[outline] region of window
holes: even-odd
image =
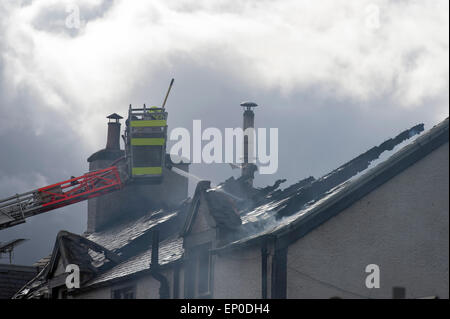
[[[212,298],[212,277],[213,279],[212,259],[210,251],[211,247],[211,243],[207,243],[187,250],[187,261],[184,276],[184,292],[185,298]]]
[[[112,290],[112,299],[135,299],[135,287],[133,286],[128,286],[130,287],[119,288],[121,289],[116,289]]]

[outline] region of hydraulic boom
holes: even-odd
[[[25,222],[25,219],[51,210],[103,195],[120,189],[122,184],[118,170],[116,165],[108,168],[87,173],[79,177],[73,177],[68,180],[44,187],[22,194],[17,194],[11,197],[0,200],[0,229],[7,228]]]

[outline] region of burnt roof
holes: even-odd
[[[232,198],[225,193],[218,191],[210,190],[205,192],[205,198],[210,210],[210,212],[217,224],[217,227],[226,229],[231,230],[238,228],[242,223],[237,209]]]
[[[240,180],[231,179],[212,189],[208,181],[203,181],[198,184],[192,201],[185,202],[183,208],[176,212],[153,213],[138,219],[104,231],[86,235],[86,240],[95,242],[100,246],[122,254],[135,242],[145,239],[149,242],[147,235],[159,225],[168,224],[176,220],[176,216],[184,216],[187,210],[191,211],[202,193],[217,224],[235,234],[231,241],[225,242],[216,250],[234,249],[256,243],[268,236],[283,236],[291,240],[296,240],[341,211],[350,204],[374,189],[448,141],[448,118],[446,120],[420,136],[415,136],[424,129],[421,124],[409,129],[371,149],[319,179],[308,177],[282,190],[278,189],[283,180],[277,181],[273,186],[257,189],[241,189],[237,192],[230,192]],[[151,248],[149,244],[145,249],[140,249],[111,268],[99,274],[87,283],[89,287],[123,279],[150,270]],[[183,255],[183,240],[173,232],[172,236],[162,240],[159,251],[160,265],[167,265],[181,259]],[[385,161],[379,160],[380,154],[393,150],[393,155]],[[416,138],[400,150],[398,149],[405,140],[412,137]],[[189,223],[189,213],[184,230]]]
[[[146,234],[153,229],[166,223],[175,222],[178,217],[179,210],[170,211],[166,211],[162,210],[151,211],[143,216],[125,223],[119,224],[104,230],[88,234],[86,234],[86,238],[99,244],[115,252],[119,252],[124,250],[135,241]]]
[[[159,252],[159,265],[165,265],[179,259],[183,255],[182,240],[177,236],[180,229],[180,221],[185,215],[184,211],[189,203],[184,202],[175,210],[171,211],[157,210],[149,212],[145,215],[99,232],[87,233],[84,237],[64,231],[59,231],[51,257],[40,260],[40,266],[45,265],[40,273],[17,294],[15,298],[40,298],[48,292],[48,281],[57,265],[58,259],[61,255],[68,263],[73,263],[80,266],[80,270],[86,274],[83,286],[89,286],[113,279],[117,279],[145,270],[150,267],[150,258],[145,265],[144,259],[147,255],[151,256],[150,236],[155,229],[162,230],[161,245]]]
[[[246,246],[258,242],[268,236],[275,236],[282,237],[291,242],[297,240],[362,197],[369,193],[442,145],[449,142],[449,122],[448,118],[417,138],[399,150],[394,148],[406,139],[413,136],[421,131],[422,125],[416,126],[399,134],[396,138],[387,141],[361,155],[318,180],[312,179],[305,183],[296,184],[284,190],[273,193],[266,198],[266,202],[247,211],[241,215],[243,232],[241,238],[225,244],[217,249],[218,251]],[[383,151],[396,151],[387,160],[377,163],[378,158]]]
[[[109,270],[103,273],[86,284],[87,287],[95,286],[106,282],[123,279],[125,277],[133,275],[150,270],[152,249],[150,248],[128,259]],[[180,259],[184,253],[183,244],[183,238],[175,237],[161,242],[159,248],[159,265],[163,266]]]

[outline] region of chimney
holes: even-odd
[[[116,223],[120,223],[127,219],[138,218],[152,210],[158,210],[162,207],[176,207],[181,201],[186,199],[188,195],[188,178],[175,173],[170,169],[163,167],[164,174],[165,176],[161,184],[136,184],[130,183],[118,191],[88,200],[88,205],[87,232],[90,233],[102,230]],[[125,156],[125,151],[120,149],[120,129],[121,125],[119,121],[122,117],[115,113],[108,116],[109,121],[106,147],[92,154],[87,160],[89,163],[89,171],[93,171],[109,167],[120,158]],[[189,172],[189,163],[185,161],[177,164],[171,162],[171,157],[166,153],[166,162],[173,166],[185,172]],[[118,166],[120,171],[123,162],[119,162],[113,165]]]
[[[108,129],[107,140],[106,149],[116,150],[120,150],[120,129],[121,125],[119,121],[122,117],[116,113],[114,113],[106,117],[109,119],[108,125]]]
[[[108,125],[107,142],[105,148],[96,152],[90,156],[87,160],[89,163],[89,171],[93,171],[109,167],[116,160],[124,156],[124,151],[120,149],[120,129],[121,125],[119,121],[122,117],[115,113],[114,113],[106,117],[109,119]],[[119,205],[116,199],[117,195],[113,193],[96,198],[90,198],[88,201],[88,219],[87,232],[93,232],[97,230],[119,215]]]
[[[254,137],[251,133],[250,135],[244,135],[244,162],[242,167],[241,176],[245,178],[252,187],[253,185],[253,181],[255,168],[254,162],[256,159],[254,152],[255,142]],[[244,133],[248,128],[254,129],[254,115],[253,108],[258,106],[255,102],[242,102],[240,105],[244,107],[243,120],[243,127]]]

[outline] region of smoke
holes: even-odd
[[[321,176],[379,141],[419,122],[424,122],[427,128],[448,116],[448,24],[448,1],[328,0],[319,1],[203,0],[107,1],[5,0],[0,3],[0,181],[1,197],[10,196],[9,182],[12,177],[20,192],[30,190],[38,173],[50,183],[81,174],[88,169],[85,160],[93,152],[104,147],[106,133],[105,116],[114,112],[124,115],[128,105],[161,105],[170,77],[175,77],[176,82],[168,101],[169,129],[176,127],[190,128],[193,119],[201,118],[204,125],[220,128],[241,126],[240,101],[255,100],[261,107],[256,112],[256,127],[279,127],[279,170],[274,176],[257,176],[255,183],[264,186],[281,177],[293,182],[310,175]],[[33,233],[29,246],[47,229],[45,242],[50,242],[45,249],[44,239],[37,241],[44,249],[30,249],[34,255],[45,255],[51,248],[51,240],[61,228],[77,233],[84,223],[85,216],[77,205],[65,222],[54,213],[37,217],[39,225],[31,221],[15,232],[2,233],[2,241],[20,236],[22,230]],[[219,183],[232,174],[228,165],[191,165],[191,172]]]
[[[187,1],[154,1],[150,2],[108,1],[66,1],[42,0],[25,2],[6,1],[2,10],[2,58],[6,66],[3,73],[13,91],[25,86],[36,93],[42,100],[40,107],[49,108],[60,113],[77,128],[85,143],[97,146],[101,143],[100,136],[93,131],[104,114],[130,102],[143,103],[130,98],[130,93],[142,84],[150,86],[162,80],[159,75],[161,68],[169,69],[186,56],[189,62],[211,67],[217,73],[227,72],[229,77],[256,89],[279,89],[284,95],[296,90],[307,90],[319,85],[322,96],[363,101],[388,93],[400,107],[415,107],[427,99],[444,94],[448,91],[448,1],[346,1],[327,0],[314,3],[307,1],[198,1],[194,4]],[[73,14],[72,7],[77,8],[80,20],[79,29],[67,26],[67,19]]]

